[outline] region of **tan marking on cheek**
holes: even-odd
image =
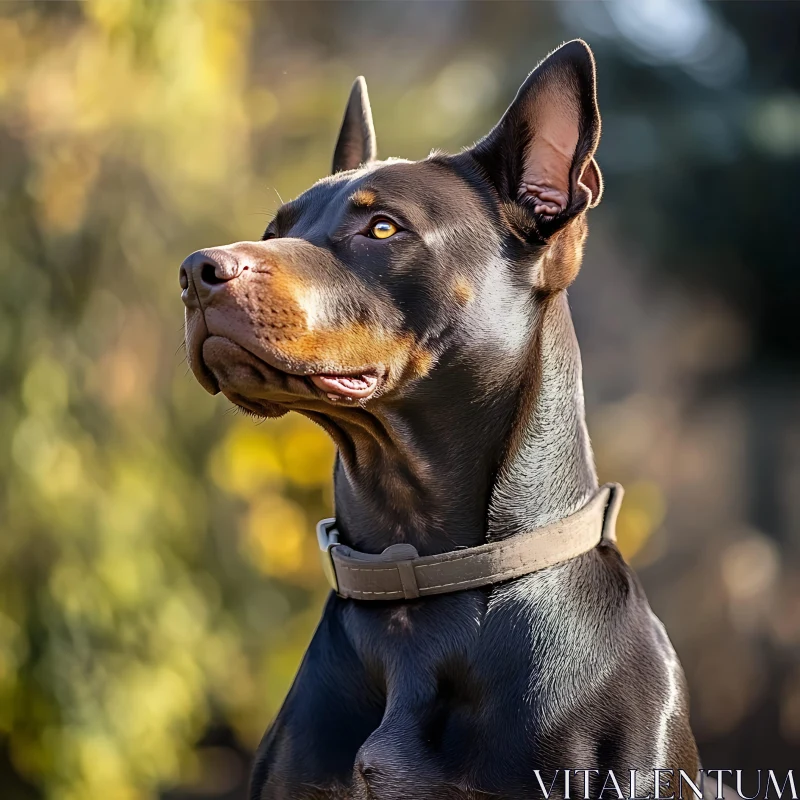
[[[578,274],[583,256],[583,247],[587,232],[585,221],[582,217],[578,217],[557,234],[542,260],[542,272],[543,288],[550,290],[560,290],[568,287]]]
[[[369,327],[359,323],[353,323],[347,326],[330,330],[304,331],[298,336],[279,342],[280,349],[289,357],[301,363],[317,365],[335,372],[338,367],[345,370],[370,365],[383,366],[387,372],[386,388],[390,389],[405,381],[425,377],[430,371],[434,362],[433,354],[417,346],[413,337],[407,334],[400,335]]]
[[[359,189],[352,195],[350,199],[353,205],[361,207],[370,207],[376,202],[376,196],[374,192],[368,189]]]
[[[473,301],[475,295],[473,286],[467,278],[461,275],[457,275],[453,281],[452,286],[453,294],[456,300],[460,305],[465,306]]]
[[[409,370],[413,377],[424,377],[429,373],[433,363],[433,356],[430,352],[423,350],[418,350],[412,353],[409,362]]]
[[[293,358],[312,364],[329,365],[333,370],[338,366],[344,368],[357,368],[369,364],[383,365],[388,371],[390,379],[396,379],[402,375],[413,351],[413,341],[411,337],[396,334],[367,326],[362,323],[351,323],[344,326],[327,330],[307,330],[299,337],[282,345],[282,349]]]

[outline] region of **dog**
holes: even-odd
[[[251,800],[347,798],[354,800],[442,800],[598,796],[612,770],[625,796],[658,792],[655,769],[695,778],[700,765],[690,725],[685,678],[669,639],[613,541],[612,489],[599,488],[584,413],[580,355],[565,294],[580,268],[589,212],[602,199],[603,181],[595,156],[601,129],[593,54],[586,43],[577,39],[556,49],[533,70],[498,123],[481,141],[454,156],[434,152],[423,161],[378,160],[366,85],[360,77],[353,86],[334,153],[332,174],[280,208],[260,239],[201,250],[187,257],[180,269],[189,365],[201,386],[259,417],[278,418],[292,409],[317,423],[336,441],[335,519],[320,528],[323,551],[334,588],[287,699],[259,748],[251,780]],[[424,569],[454,570],[483,557],[472,576],[423,585]],[[514,547],[523,565],[486,575],[485,560]],[[590,519],[593,540],[572,552],[565,543],[579,520]],[[583,769],[585,781],[573,775],[572,795],[559,774]],[[632,788],[630,769],[651,776]],[[533,564],[549,543],[555,553]]]

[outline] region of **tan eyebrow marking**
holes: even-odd
[[[359,189],[351,196],[350,200],[355,206],[364,207],[371,207],[376,201],[376,195],[372,190],[366,189]]]

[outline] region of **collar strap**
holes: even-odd
[[[616,542],[615,525],[624,490],[619,484],[610,483],[603,486],[584,507],[569,517],[506,539],[477,546],[430,556],[420,556],[414,546],[405,543],[392,545],[379,554],[369,554],[357,551],[340,543],[334,519],[324,519],[316,526],[325,575],[334,591],[341,597],[362,600],[408,600],[423,596],[450,593],[511,580],[567,561],[587,552],[604,541]]]

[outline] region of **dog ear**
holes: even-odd
[[[365,79],[360,75],[353,84],[335,149],[333,160],[332,173],[354,169],[361,165],[373,161],[376,157],[377,149],[370,104]]]
[[[494,182],[503,199],[520,205],[526,212],[523,217],[533,214],[532,225],[543,235],[548,236],[581,211],[597,205],[602,195],[602,177],[593,156],[599,143],[601,125],[596,96],[595,62],[589,46],[583,40],[574,40],[561,46],[540,63],[521,86],[514,100],[493,130],[471,150]]]

